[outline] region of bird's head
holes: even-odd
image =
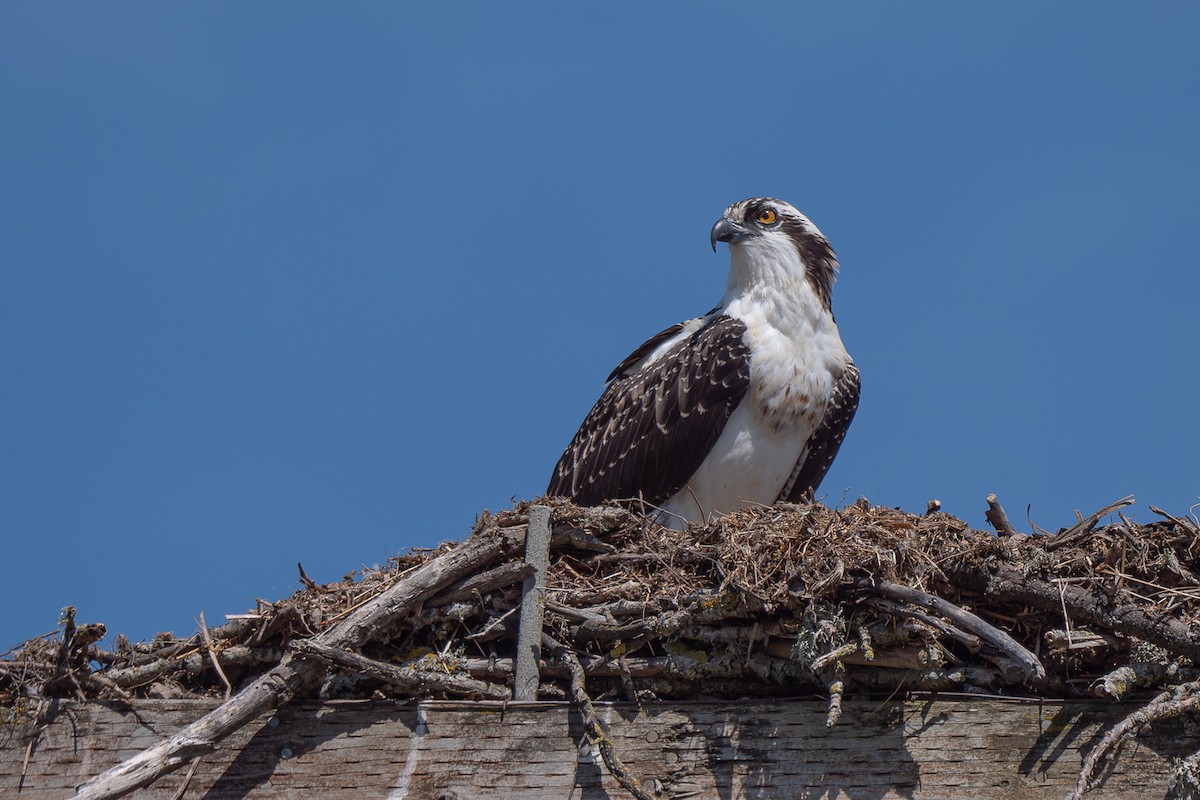
[[[733,271],[744,273],[744,277],[751,280],[804,276],[826,307],[830,307],[832,287],[838,267],[837,257],[827,239],[808,218],[791,204],[774,198],[756,197],[737,202],[729,206],[711,229],[710,241],[715,252],[717,242],[727,242],[730,246]]]

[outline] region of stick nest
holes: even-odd
[[[582,666],[591,697],[638,700],[818,694],[830,698],[830,721],[835,723],[843,693],[885,697],[914,692],[946,691],[1074,697],[1147,697],[1197,677],[1196,661],[1200,654],[1200,531],[1190,518],[1100,525],[1097,515],[1057,534],[1025,536],[974,530],[961,520],[937,510],[921,515],[859,502],[837,510],[820,505],[784,505],[743,511],[682,532],[666,530],[621,507],[580,508],[559,500],[544,500],[552,509],[552,538],[546,594],[545,634],[568,647]],[[120,636],[111,651],[100,648],[104,625],[76,623],[74,608],[65,609],[57,635],[27,641],[0,658],[0,706],[17,715],[50,698],[111,699],[225,696],[278,664],[289,651],[328,661],[326,676],[314,693],[323,698],[506,697],[510,690],[522,582],[529,571],[519,554],[480,567],[477,573],[427,599],[418,611],[373,632],[357,653],[327,653],[307,641],[454,545],[395,556],[384,568],[351,573],[339,582],[319,586],[302,574],[303,589],[278,602],[258,601],[253,611],[187,637],[164,634],[136,644]],[[560,699],[571,695],[571,672],[555,658],[543,661],[539,696]],[[511,510],[479,517],[473,537],[527,525],[529,505],[524,502]]]

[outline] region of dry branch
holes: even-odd
[[[910,607],[882,598],[873,598],[869,601],[871,606],[894,616],[905,616],[918,619],[945,634],[965,645],[969,651],[973,653],[978,652],[982,645],[982,640],[979,636],[965,632],[951,624],[919,609]]]
[[[439,607],[452,603],[471,599],[520,582],[533,573],[533,567],[527,563],[517,562],[510,562],[477,575],[470,576],[427,602],[428,607]]]
[[[997,532],[999,534],[1003,536],[1012,536],[1017,535],[1017,531],[1013,527],[1005,511],[999,502],[995,493],[987,495],[986,501],[988,508],[985,517]]]
[[[507,687],[447,673],[384,663],[351,652],[326,645],[314,640],[294,640],[288,649],[301,656],[317,658],[330,664],[346,668],[357,674],[375,677],[406,691],[419,694],[432,691],[470,699],[506,699],[510,696]]]
[[[1169,692],[1162,693],[1144,708],[1134,713],[1108,731],[1084,761],[1072,800],[1080,800],[1091,787],[1093,777],[1100,761],[1122,740],[1133,735],[1141,728],[1155,721],[1177,716],[1200,709],[1200,694],[1195,693],[1200,686],[1191,683],[1181,685]]]
[[[1200,630],[1183,622],[1171,615],[1149,612],[1133,602],[1119,601],[1102,591],[1085,589],[1061,582],[1056,583],[1032,576],[1027,576],[1012,566],[998,564],[992,569],[963,566],[946,568],[947,575],[959,585],[979,590],[987,597],[1012,602],[1026,603],[1048,611],[1058,611],[1064,604],[1072,618],[1118,634],[1129,635],[1166,648],[1172,652],[1200,661]]]
[[[287,655],[280,664],[242,689],[230,700],[162,743],[145,751],[84,784],[76,796],[88,800],[105,800],[119,797],[151,783],[159,777],[183,766],[196,757],[210,751],[218,741],[262,714],[287,702],[301,689],[318,678],[323,668],[322,662]],[[419,603],[445,586],[487,566],[498,558],[517,549],[524,537],[511,530],[500,533],[482,533],[427,563],[334,627],[317,636],[318,643],[334,647],[351,647],[368,640],[379,627],[412,609]]]
[[[1042,544],[1047,551],[1055,550],[1068,545],[1073,544],[1090,533],[1102,518],[1114,512],[1133,504],[1135,498],[1131,495],[1118,500],[1099,510],[1085,519],[1081,519],[1076,525],[1051,536]]]
[[[895,600],[914,604],[946,617],[959,627],[965,629],[990,644],[1018,665],[1022,672],[1022,680],[1026,682],[1040,682],[1046,679],[1044,667],[1035,655],[1021,645],[1008,634],[985,622],[978,616],[943,599],[912,588],[889,582],[864,582],[855,585],[862,591],[878,593]]]
[[[214,669],[217,673],[225,687],[225,699],[228,700],[232,696],[233,687],[223,669],[215,647],[211,638],[203,612],[199,613],[199,621],[200,629],[204,643]]]
[[[654,800],[653,795],[646,791],[641,782],[625,765],[616,753],[611,738],[598,717],[585,688],[585,676],[583,668],[575,654],[567,647],[548,635],[543,635],[543,644],[550,653],[567,667],[570,675],[571,697],[583,716],[589,739],[597,746],[609,772],[621,786],[638,800]]]

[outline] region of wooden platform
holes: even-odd
[[[1082,757],[1103,731],[1135,707],[1109,703],[972,700],[846,702],[842,722],[826,730],[824,702],[787,700],[773,702],[670,703],[649,705],[596,704],[609,725],[619,754],[651,787],[655,780],[669,798],[799,798],[912,799],[1066,798],[1074,785]],[[260,720],[199,760],[185,798],[410,798],[422,800],[628,797],[606,773],[593,749],[580,746],[583,728],[577,715],[561,703],[434,702],[335,702],[295,704]],[[0,797],[33,800],[70,798],[75,787],[204,714],[217,704],[197,701],[142,701],[129,711],[101,703],[63,703],[32,749],[23,781],[20,777],[31,730],[24,724],[0,727]],[[1163,798],[1174,758],[1200,750],[1200,741],[1179,723],[1168,723],[1125,745],[1092,798]],[[181,769],[133,796],[170,800],[180,788],[186,771]]]

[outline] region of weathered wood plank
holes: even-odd
[[[514,666],[513,699],[519,701],[533,701],[537,699],[540,677],[539,672],[546,594],[546,579],[548,570],[551,532],[550,509],[546,506],[537,505],[530,508],[527,528],[525,562],[533,571],[525,580],[522,588],[516,657]]]
[[[623,759],[649,781],[658,780],[669,797],[687,798],[848,796],[876,800],[961,798],[968,788],[974,800],[1068,797],[1083,757],[1102,732],[1134,708],[1126,704],[945,700],[922,702],[846,702],[841,724],[826,730],[824,702],[789,700],[737,703],[596,704]],[[265,800],[311,794],[336,800],[506,797],[518,791],[527,799],[625,796],[583,741],[583,721],[563,703],[297,703],[257,720],[200,760],[186,797],[233,796]],[[191,723],[217,704],[197,701],[141,701],[131,711],[100,703],[62,703],[35,746],[23,784],[19,777],[29,729],[19,723],[0,730],[0,797],[36,800],[67,797],[88,779]],[[1178,724],[1161,725],[1123,749],[1094,796],[1121,799],[1163,794],[1172,758],[1192,753],[1200,744]],[[139,797],[168,800],[181,786],[183,774],[174,772],[139,793]]]

